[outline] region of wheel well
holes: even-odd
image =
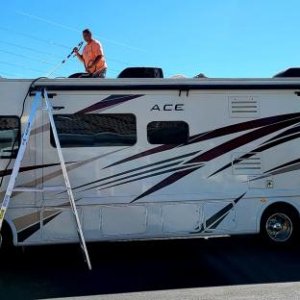
[[[299,211],[292,205],[288,203],[284,202],[277,202],[268,206],[263,212],[260,219],[260,230],[261,228],[261,224],[265,216],[271,211],[277,209],[287,209],[289,210],[297,216],[300,217]]]
[[[5,220],[4,219],[1,231],[1,234],[3,238],[3,240],[10,244],[14,243],[13,242],[13,232],[11,227],[7,221]]]

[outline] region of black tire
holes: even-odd
[[[299,232],[299,215],[297,211],[293,208],[288,206],[282,205],[276,205],[266,210],[263,215],[261,221],[261,235],[264,241],[265,241],[269,244],[281,246],[289,245],[294,244],[297,240]]]
[[[9,252],[12,250],[13,246],[13,236],[10,228],[8,224],[6,223],[4,223],[0,234],[0,249],[1,253],[8,252]]]

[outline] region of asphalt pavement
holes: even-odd
[[[248,300],[280,300],[284,299],[291,300],[300,300],[300,283],[277,283],[275,284],[247,285],[203,288],[184,289],[166,290],[159,291],[141,292],[106,295],[89,296],[65,298],[57,298],[54,300],[134,300],[164,300],[168,299],[177,300]]]
[[[2,253],[0,257],[0,299],[44,299],[100,295],[101,299],[107,297],[115,297],[120,293],[136,293],[147,296],[156,291],[170,292],[183,289],[211,288],[215,291],[226,288],[239,288],[243,285],[296,282],[290,295],[298,295],[300,276],[300,245],[282,248],[275,248],[263,243],[256,237],[245,237],[223,238],[207,240],[184,240],[162,241],[119,243],[100,243],[88,245],[93,265],[93,271],[88,271],[82,259],[81,251],[78,245],[35,247],[14,250],[9,253]],[[198,299],[211,299],[209,298],[194,298]],[[160,299],[157,294],[156,299]]]

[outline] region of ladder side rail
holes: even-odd
[[[48,114],[51,127],[54,139],[58,154],[59,159],[61,166],[63,177],[66,185],[66,189],[69,197],[70,203],[75,219],[77,227],[78,234],[81,245],[84,252],[87,264],[90,271],[92,268],[87,248],[82,228],[76,205],[74,196],[66,167],[64,157],[62,153],[61,145],[59,139],[53,115],[53,110],[52,106],[49,101],[46,89],[44,91],[44,96],[46,107]]]
[[[37,92],[34,98],[30,113],[24,133],[23,133],[21,141],[18,152],[9,181],[3,201],[1,206],[0,213],[0,232],[1,230],[6,213],[9,206],[11,196],[13,192],[16,181],[17,176],[18,176],[22,160],[23,159],[30,136],[31,130],[34,122],[38,107],[40,106],[42,98],[42,92]]]

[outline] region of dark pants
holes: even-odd
[[[96,72],[91,74],[87,73],[76,73],[69,76],[69,78],[105,78],[106,76],[107,69],[104,69],[99,72]]]
[[[106,76],[107,69],[106,68],[100,71],[96,71],[95,73],[91,74],[91,77],[96,78],[105,78]]]

